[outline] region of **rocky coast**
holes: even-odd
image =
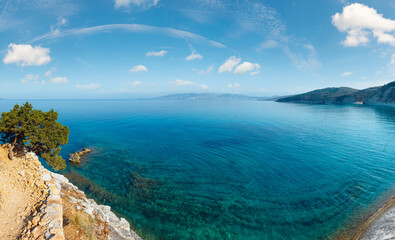
[[[44,168],[35,153],[21,153],[11,161],[8,157],[8,146],[0,146],[0,239],[21,239],[26,240],[51,239],[55,240],[70,239],[112,239],[117,240],[142,239],[131,230],[128,222],[123,218],[116,217],[109,206],[97,204],[94,200],[90,199],[64,176],[50,171]]]

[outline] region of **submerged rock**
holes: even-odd
[[[93,151],[92,150],[87,148],[82,148],[82,150],[68,155],[71,157],[69,157],[69,161],[73,163],[79,164],[81,161],[81,157],[84,155],[88,154]]]

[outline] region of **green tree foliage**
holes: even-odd
[[[64,159],[59,154],[62,146],[67,144],[68,142],[69,129],[57,121],[58,117],[58,113],[53,110],[46,112],[39,110],[33,109],[32,105],[27,102],[23,106],[15,105],[11,111],[2,113],[0,121],[0,137],[3,142],[10,143],[12,147],[17,146],[22,146],[46,160],[48,164],[56,170],[62,170],[66,168],[66,164]]]

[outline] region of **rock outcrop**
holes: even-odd
[[[94,200],[90,199],[67,179],[62,175],[51,172],[42,166],[36,154],[20,152],[17,158],[11,161],[8,157],[8,146],[0,146],[0,239],[41,240],[45,239],[60,240],[92,239],[101,240],[111,239],[116,240],[137,240],[142,239],[131,230],[129,224],[125,219],[116,217],[109,206],[97,204]]]
[[[111,206],[102,205],[98,205],[93,199],[88,199],[84,193],[71,183],[70,183],[68,179],[62,175],[50,172],[55,182],[56,187],[58,188],[62,195],[67,197],[76,207],[78,209],[82,210],[88,214],[94,219],[103,223],[108,229],[107,239],[120,240],[126,240],[133,239],[137,240],[141,239],[137,234],[130,230],[130,226],[128,222],[123,218],[118,218],[111,210]]]
[[[92,152],[92,150],[87,148],[83,148],[81,151],[76,152],[69,155],[70,157],[69,156],[69,161],[73,163],[78,164],[81,162],[81,157]]]

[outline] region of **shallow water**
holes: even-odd
[[[113,209],[128,219],[143,238],[163,239],[325,239],[352,233],[349,227],[354,227],[395,192],[395,108],[354,105],[336,106],[286,104],[272,102],[192,101],[115,100],[102,101],[88,100],[33,100],[33,106],[46,110],[52,107],[60,113],[60,121],[71,129],[70,143],[61,150],[64,157],[83,147],[94,147],[94,153],[87,157],[80,166],[71,166],[66,173],[71,180],[99,202],[111,205]],[[3,100],[0,104],[0,110],[5,111],[21,101]]]

